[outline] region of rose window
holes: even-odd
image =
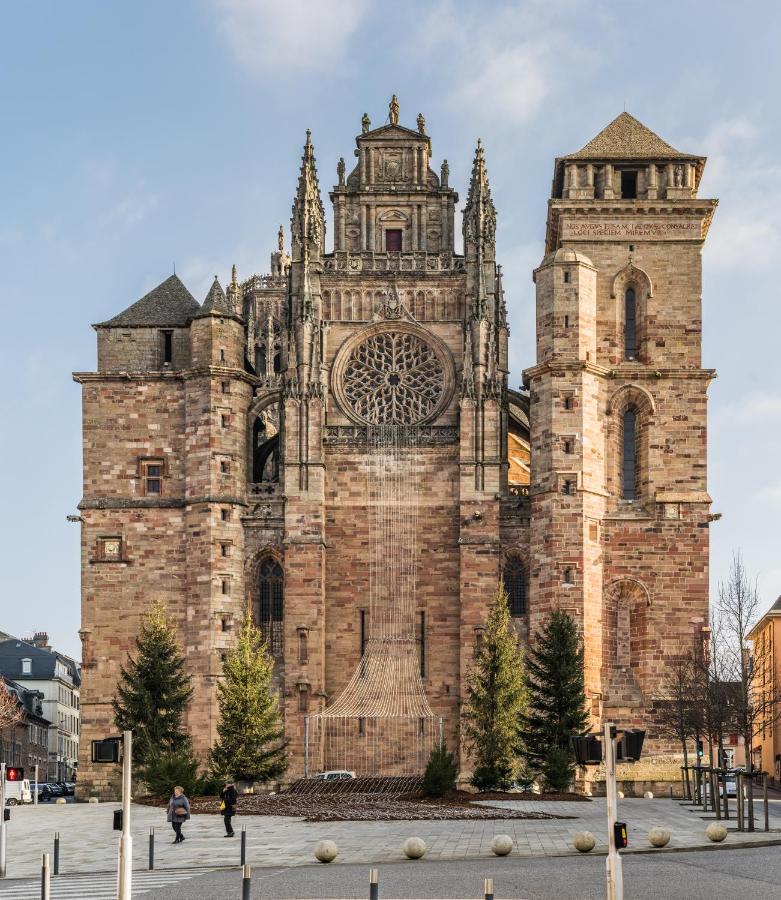
[[[414,425],[425,421],[437,411],[443,400],[445,369],[441,358],[430,344],[416,333],[399,330],[387,330],[370,335],[354,346],[344,365],[341,388],[344,399],[356,417],[365,423],[373,425]]]

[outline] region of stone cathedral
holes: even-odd
[[[385,123],[376,129],[364,114],[351,168],[340,158],[329,197],[333,208],[333,249],[326,244],[326,220],[312,140],[307,133],[292,210],[289,251],[282,228],[266,274],[215,282],[201,305],[175,274],[115,317],[97,324],[97,369],[74,374],[83,392],[82,603],[83,678],[80,792],[111,794],[115,775],[90,762],[90,740],[116,735],[110,701],[142,614],[151,602],[162,598],[176,623],[195,691],[186,723],[201,756],[216,739],[216,687],[225,653],[248,607],[269,642],[289,746],[291,779],[339,761],[307,756],[309,720],[327,713],[358,670],[372,632],[369,555],[382,545],[371,510],[370,436],[379,428],[414,428],[415,441],[402,449],[403,487],[416,501],[415,585],[411,611],[416,680],[449,748],[458,752],[463,778],[471,769],[458,729],[464,678],[499,580],[504,580],[514,627],[524,643],[555,606],[573,614],[583,634],[588,702],[594,726],[605,720],[649,729],[644,760],[624,775],[638,784],[673,779],[679,764],[670,745],[654,735],[653,718],[669,660],[689,646],[707,624],[710,503],[706,482],[706,394],[715,372],[701,362],[701,251],[717,202],[696,196],[706,158],[678,151],[625,112],[580,150],[555,160],[542,259],[536,271],[536,356],[518,392],[508,386],[508,326],[502,272],[495,253],[497,220],[483,148],[478,140],[461,222],[446,160],[436,166],[423,115],[414,128],[403,126],[395,96]]]

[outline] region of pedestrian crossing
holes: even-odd
[[[117,886],[117,875],[110,873],[69,875],[51,876],[50,900],[116,900]],[[133,872],[132,897],[140,897],[154,890],[165,889],[188,880],[198,875],[204,874],[207,870],[190,871],[173,871]],[[21,879],[9,884],[0,884],[0,900],[40,900],[42,893],[40,876],[39,878]]]

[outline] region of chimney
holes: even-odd
[[[39,649],[46,650],[50,650],[48,633],[44,631],[40,631],[35,633],[33,637],[27,642]]]

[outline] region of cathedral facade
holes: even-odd
[[[90,742],[116,733],[110,701],[145,608],[162,598],[177,625],[194,692],[186,724],[203,757],[217,736],[216,688],[224,655],[247,608],[251,609],[273,655],[290,756],[290,778],[330,763],[310,751],[310,723],[329,709],[357,672],[373,635],[370,556],[383,546],[372,512],[371,435],[388,426],[414,429],[415,442],[403,450],[404,489],[414,496],[417,524],[411,621],[417,679],[448,746],[459,754],[463,777],[471,767],[458,729],[464,679],[499,580],[505,581],[513,624],[524,643],[554,607],[574,615],[584,638],[588,704],[594,726],[606,720],[649,729],[646,759],[633,777],[650,782],[674,778],[678,762],[653,730],[653,708],[662,695],[666,667],[707,625],[709,499],[706,482],[706,391],[714,373],[701,365],[701,250],[717,202],[696,197],[705,159],[676,150],[624,112],[581,150],[555,161],[543,260],[536,271],[537,361],[524,372],[524,390],[509,389],[507,312],[495,245],[497,220],[482,145],[477,146],[461,223],[446,160],[435,170],[424,118],[407,129],[392,102],[387,123],[376,129],[364,115],[351,172],[340,159],[332,191],[334,248],[326,250],[326,220],[311,137],[307,135],[292,212],[289,254],[281,230],[269,273],[214,284],[201,305],[174,275],[123,312],[97,326],[98,370],[74,374],[83,391],[84,487],[82,501],[82,731],[79,790],[110,795],[114,774],[90,761]],[[463,252],[456,252],[456,228],[461,227]]]

